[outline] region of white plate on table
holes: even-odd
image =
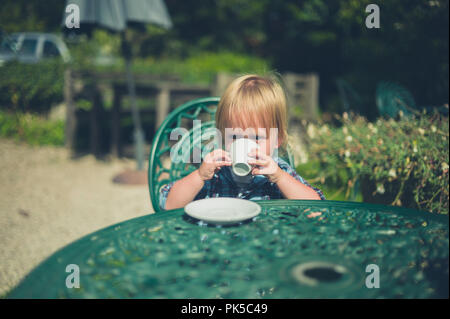
[[[229,198],[223,197],[221,198],[211,198],[194,201],[185,206],[184,211],[185,209],[186,214],[196,219],[212,224],[220,225],[235,224],[252,218],[261,213],[261,206],[253,201],[243,199]]]

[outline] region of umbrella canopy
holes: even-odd
[[[127,27],[131,25],[152,23],[168,29],[172,27],[172,23],[164,3],[162,0],[67,0],[65,5],[73,4],[78,5],[80,12],[80,29],[95,27],[104,28],[114,32],[119,32],[124,31]],[[66,18],[69,13],[64,14],[63,25]]]
[[[168,29],[173,26],[163,1],[161,0],[66,0],[66,7],[71,4],[77,5],[79,9],[80,29],[65,29],[66,31],[78,33],[90,33],[93,28],[100,28],[122,33],[122,52],[126,61],[126,74],[129,94],[131,98],[131,107],[133,116],[135,149],[137,164],[139,172],[143,170],[144,155],[144,133],[141,126],[139,111],[136,104],[136,96],[134,79],[131,70],[131,51],[127,42],[124,31],[130,26],[141,26],[147,24],[155,24]],[[63,26],[65,24],[67,17],[73,13],[65,12],[63,18]]]

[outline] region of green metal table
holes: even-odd
[[[448,273],[449,241],[448,216],[434,214],[402,208],[349,202],[292,200],[258,201],[262,207],[262,213],[252,220],[237,225],[218,227],[191,218],[181,209],[156,213],[120,223],[86,236],[60,250],[39,265],[10,293],[9,298],[309,298],[448,298]],[[80,272],[80,288],[66,288],[66,266],[70,264],[78,265]],[[374,277],[379,273],[379,288],[373,287]]]

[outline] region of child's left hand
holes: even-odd
[[[259,149],[254,148],[248,154],[248,156],[254,157],[257,159],[251,159],[247,162],[251,165],[258,165],[252,169],[252,175],[265,175],[271,182],[276,183],[280,179],[282,172],[281,168],[278,165],[272,158]]]

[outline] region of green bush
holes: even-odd
[[[347,187],[349,178],[346,168],[340,168],[335,171],[333,175],[325,178],[323,173],[322,175],[323,168],[321,164],[317,159],[313,159],[304,164],[300,164],[296,166],[296,171],[313,186],[319,188],[325,196],[327,200],[345,201],[349,200],[359,202],[363,202],[362,194],[359,189],[352,189]]]
[[[134,49],[133,70],[134,74],[178,75],[184,83],[211,83],[217,72],[242,73],[263,72],[271,69],[270,62],[259,57],[235,52],[225,51],[213,52],[202,49],[187,47],[181,48],[182,54],[176,50],[171,50],[179,53],[165,55],[151,54],[138,55],[142,34],[136,33],[132,41]],[[82,40],[69,46],[72,57],[72,68],[79,71],[88,70],[111,72],[125,72],[125,62],[120,52],[121,41],[119,36],[111,34],[101,30],[95,30],[91,39]],[[157,37],[161,36],[165,37],[163,29],[149,27],[148,32]],[[110,59],[112,64],[101,65],[97,62],[99,57]],[[151,43],[156,39],[152,38]],[[132,31],[129,35],[133,35]]]
[[[137,58],[133,60],[133,72],[136,74],[174,75],[180,76],[181,81],[185,83],[197,83],[210,84],[218,72],[241,73],[245,73],[256,72],[260,73],[271,69],[270,63],[260,58],[229,52],[222,52],[218,53],[208,52],[200,52],[197,54],[193,54],[189,57],[185,59],[177,58],[166,58],[156,59],[152,57],[144,58]],[[89,67],[96,69],[94,70],[109,72],[113,71],[118,72],[125,72],[125,61],[120,57],[114,65],[106,66],[93,65]],[[76,69],[82,69],[79,65]],[[87,63],[84,67],[88,67]]]
[[[350,195],[352,188],[359,183],[365,201],[401,206],[447,214],[449,205],[448,175],[449,165],[449,156],[448,149],[449,143],[448,118],[434,112],[434,114],[417,114],[410,118],[403,117],[397,121],[390,119],[379,119],[374,123],[370,123],[364,117],[344,115],[340,120],[342,127],[330,127],[325,124],[318,126],[309,123],[307,131],[311,142],[310,149],[312,160],[320,163],[320,169],[317,169],[318,179],[325,183],[346,185],[346,198]]]
[[[205,52],[190,56],[185,62],[186,66],[184,72],[183,77],[189,81],[205,82],[209,82],[213,80],[217,72],[241,73],[253,73],[255,72],[260,73],[270,69],[269,63],[260,58],[228,52],[213,53],[209,52]]]
[[[24,64],[16,62],[7,63],[0,68],[0,104],[6,107],[13,108],[14,110],[38,112],[45,112],[49,110],[52,104],[62,101],[63,95],[63,74],[64,66],[59,60],[48,60],[33,64]]]
[[[62,146],[64,143],[64,121],[60,120],[48,120],[42,117],[28,113],[11,113],[0,111],[0,136],[5,137],[12,138],[18,141],[23,141],[33,145],[47,145]]]

